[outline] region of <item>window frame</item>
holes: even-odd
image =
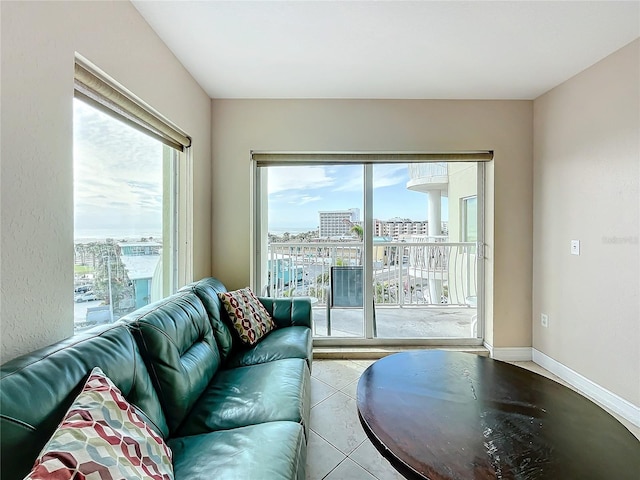
[[[170,248],[163,248],[162,256],[163,266],[163,296],[175,292],[181,286],[193,281],[193,251],[192,247],[193,231],[193,158],[191,138],[184,132],[146,103],[76,52],[74,67],[74,99],[77,99],[164,144],[162,151],[162,188],[163,206],[162,210],[163,238],[167,232]],[[166,219],[171,223],[165,227]]]

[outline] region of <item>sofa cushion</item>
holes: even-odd
[[[292,327],[284,328],[274,330],[260,342],[251,348],[243,347],[234,352],[228,360],[224,368],[234,368],[240,366],[253,365],[288,358],[298,358],[306,360],[309,368],[311,371],[312,351],[313,347],[312,342],[312,330],[306,327],[296,326]]]
[[[30,474],[26,477],[28,480],[58,478],[69,478],[94,475],[103,478],[145,478],[161,480],[173,480],[173,469],[171,461],[171,452],[160,435],[154,432],[127,401],[119,390],[97,366],[92,371],[82,390],[69,409],[59,426],[38,457]]]
[[[155,303],[150,304],[123,318],[130,325],[157,391],[171,432],[178,428],[195,402],[206,388],[219,367],[220,357],[207,314],[202,303],[193,292],[181,292]]]
[[[280,360],[253,366],[219,371],[191,411],[188,417],[176,433],[177,436],[191,435],[280,420],[287,420],[308,425],[310,402],[310,375],[304,360],[294,358]]]
[[[171,439],[168,443],[174,454],[174,477],[193,480],[208,479],[225,480],[252,479],[287,480],[294,479],[305,480],[306,449],[305,436],[301,425],[293,422],[271,422],[234,429],[219,431],[211,433]]]
[[[220,353],[223,362],[227,359],[233,347],[233,336],[230,323],[227,323],[228,317],[221,304],[218,293],[227,291],[226,287],[218,280],[212,277],[209,277],[182,287],[179,291],[191,291],[197,295],[203,303],[207,312]]]
[[[259,297],[260,301],[271,315],[277,327],[302,326],[311,328],[312,315],[311,302],[309,297],[297,297],[277,298]]]
[[[125,325],[118,323],[105,326],[101,326],[10,361],[0,367],[0,425],[2,440],[1,447],[0,478],[23,478],[33,466],[35,458],[52,435],[71,404],[81,390],[91,369],[98,365],[120,390],[128,401],[153,429],[164,436],[168,435],[168,427],[158,398],[132,335]]]
[[[218,295],[241,341],[245,344],[253,346],[259,341],[276,327],[269,313],[251,290],[250,287],[230,292],[220,292]]]

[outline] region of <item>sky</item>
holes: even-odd
[[[298,232],[316,229],[319,223],[319,211],[335,210],[360,209],[360,221],[363,216],[363,165],[331,165],[320,166],[268,167],[269,211],[268,231],[272,233]],[[426,194],[406,189],[409,176],[407,164],[383,164],[373,166],[373,217],[380,220],[388,220],[395,217],[406,218],[416,221],[423,221],[427,219],[427,198]],[[442,202],[443,211],[442,219],[447,220],[446,197]]]
[[[154,139],[99,111],[79,100],[74,100],[74,212],[76,240],[87,240],[107,237],[137,239],[142,237],[162,238],[162,161],[163,145]],[[279,234],[286,232],[295,233],[318,229],[319,211],[358,208],[363,219],[363,165],[329,165],[322,166],[268,167],[268,190],[269,232]],[[397,217],[420,221],[427,220],[427,198],[425,194],[408,190],[406,186],[409,178],[407,164],[374,164],[374,219],[385,220]],[[447,198],[443,198],[442,220],[447,220]]]
[[[93,108],[78,99],[74,101],[74,214],[76,239],[105,238],[136,238],[153,236],[161,239],[162,229],[162,159],[163,145],[158,141]]]

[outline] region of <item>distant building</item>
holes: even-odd
[[[395,240],[404,235],[426,235],[428,232],[428,223],[426,220],[422,221],[413,221],[406,219],[392,219],[387,221],[375,220],[374,223],[374,236],[381,237],[393,237]]]
[[[121,242],[117,244],[121,250],[121,255],[126,256],[159,255],[163,244],[156,242]]]
[[[162,244],[157,242],[122,242],[117,244],[120,249],[121,259],[127,271],[128,278],[132,281],[134,289],[135,304],[135,308],[139,308],[151,302],[152,300],[151,295],[153,278],[161,258],[161,254]]]
[[[360,210],[356,208],[346,210],[328,211],[319,211],[319,238],[325,238],[336,237],[351,236],[351,228],[360,222]]]

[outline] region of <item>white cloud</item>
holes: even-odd
[[[358,177],[354,177],[342,179],[340,183],[337,187],[332,190],[335,192],[363,192],[363,180],[362,175]]]
[[[386,164],[382,165],[378,165],[374,166],[373,183],[374,189],[401,184],[406,184],[408,177],[408,169],[406,164]]]
[[[301,196],[298,203],[302,205],[309,203],[320,201],[322,200],[322,196],[310,196],[304,195],[302,196]]]
[[[285,191],[298,190],[312,190],[331,186],[336,182],[335,178],[329,175],[326,168],[322,166],[299,166],[295,167],[269,167],[268,172],[268,191],[270,195]]]

